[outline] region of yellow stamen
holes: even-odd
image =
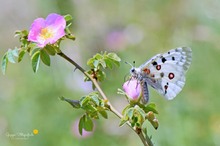
[[[45,40],[53,37],[54,36],[54,32],[49,28],[43,28],[40,33],[40,37],[44,39]]]

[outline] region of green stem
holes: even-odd
[[[123,116],[112,106],[107,97],[100,87],[97,81],[91,76],[79,65],[77,63],[67,56],[61,51],[60,50],[57,54],[69,62],[82,72],[82,73],[90,79],[95,86],[98,91],[103,98],[105,100],[106,100],[109,107],[109,110],[115,114],[115,115],[121,119],[122,119]],[[138,135],[142,142],[143,142],[144,146],[153,146],[153,145],[149,137],[146,134],[146,140],[145,138],[142,132],[143,131],[139,132],[134,128],[130,125],[131,124],[127,122],[126,124]]]

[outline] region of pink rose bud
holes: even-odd
[[[129,99],[133,101],[138,101],[141,96],[141,87],[137,80],[133,79],[133,80],[128,81],[123,84],[123,88]]]

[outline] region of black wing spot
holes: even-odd
[[[162,71],[160,74],[161,78],[164,77],[164,73]]]
[[[151,65],[156,66],[157,64],[157,62],[155,61],[151,63],[153,64]]]
[[[166,58],[163,57],[162,60],[163,64],[164,63],[167,61]]]
[[[167,53],[170,54],[170,52]]]
[[[175,57],[172,57],[173,62],[175,59]]]

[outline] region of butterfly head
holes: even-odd
[[[136,68],[135,65],[135,61],[133,61],[133,66],[131,63],[125,62],[125,63],[130,65],[132,68],[130,70],[130,74],[133,76],[131,77],[138,78],[138,74],[140,73],[140,68]]]
[[[131,67],[133,68],[130,69],[130,73],[133,77],[137,78],[140,73],[140,68]]]

